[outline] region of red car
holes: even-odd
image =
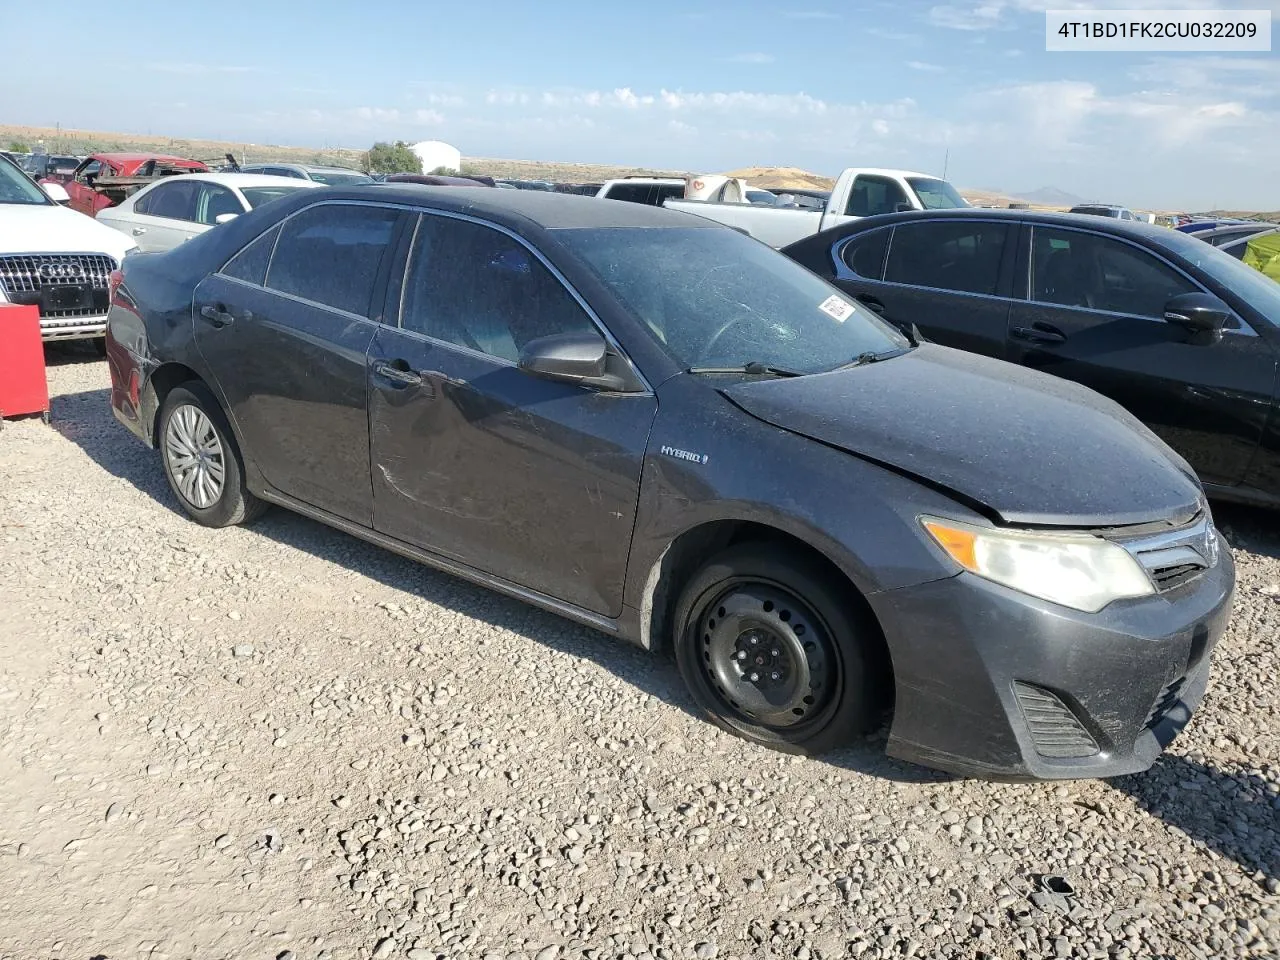
[[[98,153],[90,156],[76,168],[73,178],[63,185],[71,198],[68,207],[93,217],[101,209],[115,204],[119,199],[94,188],[93,182],[106,178],[135,177],[142,178],[155,176],[166,170],[177,172],[209,172],[209,167],[204,162],[166,155],[118,153]]]

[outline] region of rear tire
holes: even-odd
[[[164,400],[159,421],[158,442],[166,478],[183,508],[193,520],[203,525],[217,528],[249,522],[260,515],[267,505],[248,491],[245,485],[242,459],[229,425],[217,402],[207,388],[199,381],[190,381],[171,390]]]
[[[674,610],[675,651],[679,669],[695,701],[711,722],[740,737],[785,752],[815,755],[845,745],[869,729],[882,702],[876,691],[875,651],[878,627],[869,615],[844,599],[854,588],[802,553],[759,543],[736,546],[714,557],[690,578]]]

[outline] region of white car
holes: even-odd
[[[57,184],[40,186],[8,159],[0,156],[0,302],[38,306],[42,336],[45,340],[97,338],[101,345],[109,302],[109,276],[120,266],[125,255],[139,249],[134,240],[61,205],[70,200],[65,190]]]
[[[116,206],[98,211],[96,220],[131,238],[145,252],[160,252],[168,250],[246,211],[300,189],[320,187],[320,183],[283,177],[238,173],[198,173],[162,178],[135,193]]]
[[[280,176],[311,181],[319,185],[334,186],[349,186],[364,185],[376,182],[373,178],[359,171],[341,167],[330,167],[314,165],[285,163],[262,163],[241,166],[239,172]]]

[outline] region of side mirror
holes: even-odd
[[[1167,302],[1164,309],[1164,320],[1168,323],[1179,326],[1196,335],[1198,342],[1217,342],[1231,314],[1230,308],[1217,297],[1202,293],[1189,293],[1174,297]]]
[[[606,374],[608,354],[606,340],[594,333],[561,334],[538,338],[527,343],[518,360],[518,367],[531,375],[546,379],[574,383],[600,383]]]
[[[235,219],[238,215],[234,213],[223,213],[225,214],[220,214],[215,217],[215,225],[221,225]]]
[[[915,208],[911,203],[899,201],[895,204],[894,211],[897,212],[909,212],[914,210]]]
[[[69,203],[71,198],[63,186],[56,183],[47,182],[40,184],[47,196],[56,203],[64,205]]]

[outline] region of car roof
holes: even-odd
[[[314,189],[320,186],[310,181],[301,181],[296,178],[254,173],[230,172],[218,172],[202,173],[198,172],[181,176],[183,181],[192,180],[213,182],[240,189],[256,187],[284,186],[307,189]],[[162,178],[162,182],[172,178]]]
[[[624,227],[651,228],[725,228],[711,220],[650,205],[604,200],[593,197],[549,191],[501,191],[486,187],[448,187],[384,182],[365,186],[324,188],[324,193],[312,190],[298,205],[329,198],[410,204],[479,217],[517,229],[531,224],[549,230],[564,229]]]
[[[1149,242],[1160,243],[1172,231],[1142,220],[1123,220],[1087,214],[1019,209],[969,207],[911,211],[874,215],[847,222],[801,240],[783,249],[787,253],[800,252],[816,244],[830,243],[830,237],[852,235],[876,228],[920,220],[958,219],[965,220],[1007,220],[1050,226],[1070,227],[1127,236],[1139,237]]]

